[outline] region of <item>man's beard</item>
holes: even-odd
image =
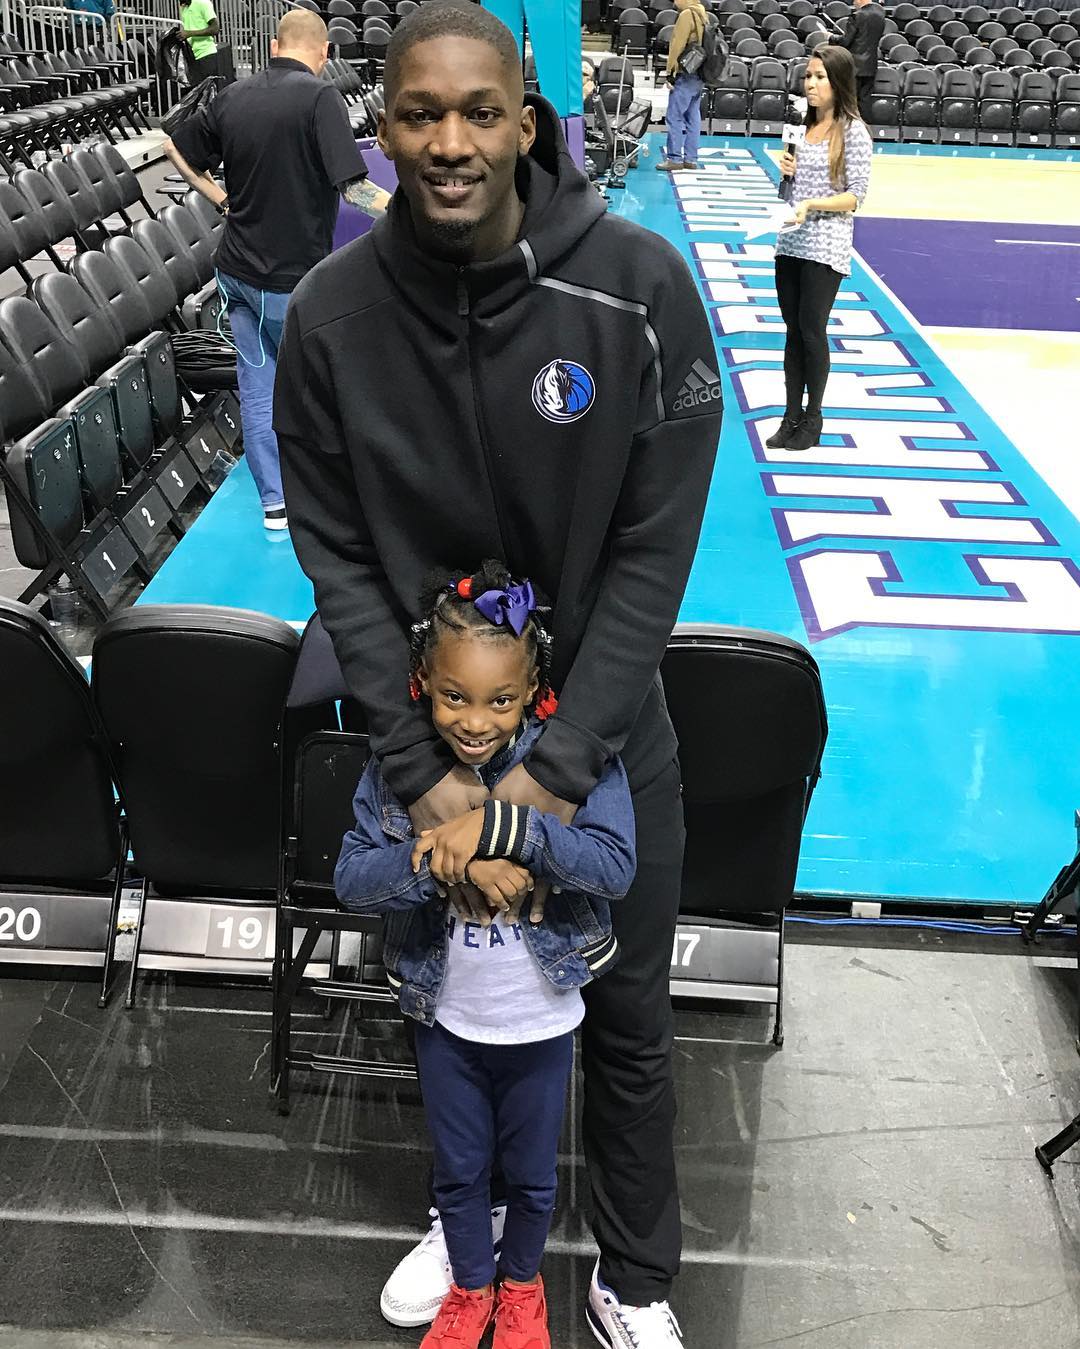
[[[471,251],[479,224],[476,220],[452,217],[437,220],[425,219],[425,226],[439,252],[445,256],[453,258],[466,257]]]

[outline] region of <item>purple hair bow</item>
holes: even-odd
[[[486,591],[475,599],[475,607],[494,625],[507,625],[520,637],[532,614],[537,607],[532,584],[527,580],[521,583],[509,586],[506,590],[496,589]]]

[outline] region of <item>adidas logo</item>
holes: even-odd
[[[700,359],[696,359],[684,380],[672,408],[672,412],[693,411],[706,406],[713,402],[722,402],[722,386],[718,375],[713,371]]]

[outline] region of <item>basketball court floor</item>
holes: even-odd
[[[669,177],[653,171],[662,142],[654,133],[651,154],[612,197],[612,209],[674,241],[694,271],[711,316],[727,410],[709,507],[681,618],[775,630],[807,643],[821,666],[830,719],[829,744],[805,839],[798,889],[811,895],[1015,906],[1034,903],[1074,845],[1073,812],[1080,802],[1080,760],[1069,734],[1080,706],[1080,440],[1075,423],[1080,354],[1080,156],[1056,152],[885,147],[875,158],[870,194],[856,225],[857,260],[833,312],[833,360],[822,448],[798,456],[764,447],[782,411],[782,328],[772,282],[772,237],[760,230],[776,199],[773,144],[706,138],[699,171]],[[263,532],[250,475],[242,464],[146,590],[142,602],[200,602],[262,609],[302,626],[313,607],[310,587],[297,565],[288,539]]]

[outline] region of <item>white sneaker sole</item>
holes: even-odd
[[[269,531],[282,531],[287,530],[288,526],[287,519],[269,521],[264,518],[264,528]]]
[[[392,1309],[388,1308],[384,1301],[380,1299],[380,1312],[384,1320],[397,1327],[404,1328],[415,1328],[431,1324],[441,1305],[442,1299],[430,1309],[414,1312]]]

